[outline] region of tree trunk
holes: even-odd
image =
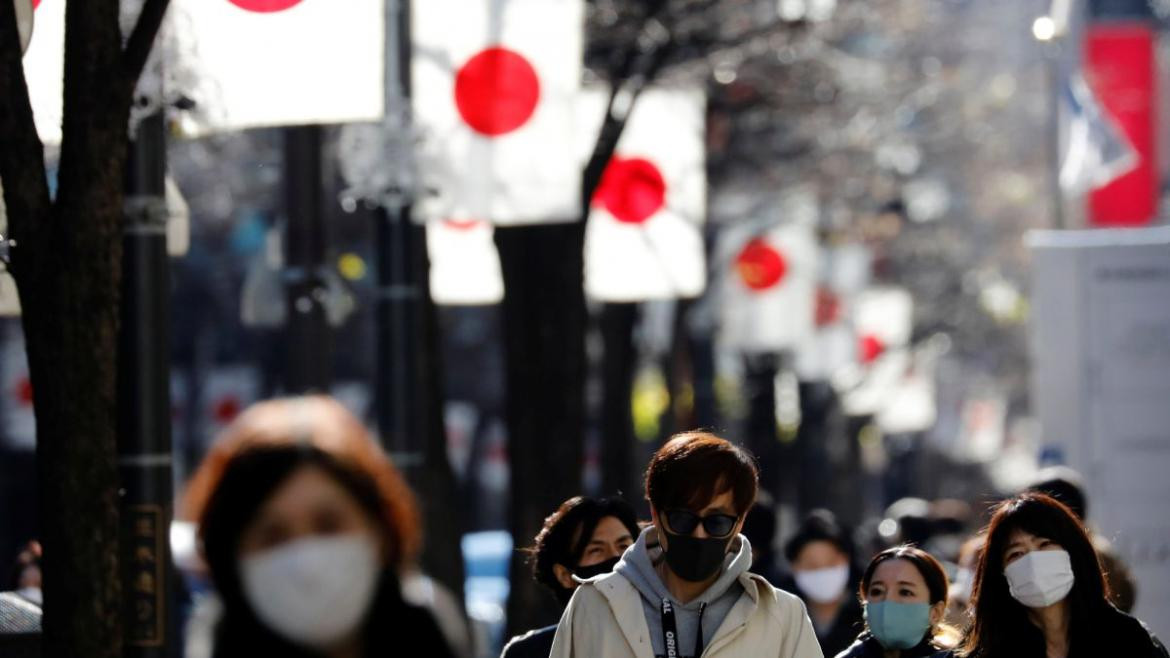
[[[117,0],[89,0],[66,4],[63,138],[56,201],[50,202],[41,145],[36,133],[18,48],[13,3],[0,2],[0,168],[12,237],[17,241],[10,266],[18,284],[36,415],[41,537],[44,548],[44,656],[114,658],[122,653],[122,634],[118,561],[118,521],[115,425],[116,364],[123,221],[123,185],[130,97],[166,7],[166,1],[148,0],[123,53]]]
[[[634,436],[631,403],[634,370],[637,355],[633,340],[633,332],[637,318],[638,305],[633,303],[608,303],[603,306],[600,317],[600,327],[604,349],[603,354],[602,378],[603,390],[601,427],[602,437],[602,495],[621,495],[636,506],[642,496],[634,463]]]
[[[584,222],[495,229],[506,293],[503,303],[508,396],[507,409],[511,471],[510,527],[518,547],[530,544],[545,519],[564,499],[580,493],[583,424],[584,338],[586,319],[582,281]],[[508,628],[513,632],[556,622],[560,612],[548,594],[539,590],[521,553],[514,552],[511,567],[512,588],[508,604]]]

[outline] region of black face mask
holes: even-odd
[[[664,550],[666,563],[674,574],[686,581],[699,582],[706,580],[718,572],[722,566],[731,538],[698,538],[687,535],[678,535],[660,528],[668,536],[669,544]]]
[[[577,567],[572,571],[573,575],[580,579],[584,580],[596,576],[611,572],[621,558],[615,557],[602,562],[591,565],[581,567]],[[558,601],[563,605],[566,605],[573,594],[576,588],[562,588],[556,591]]]

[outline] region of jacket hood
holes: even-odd
[[[657,527],[649,526],[640,534],[635,544],[628,549],[613,570],[628,580],[646,600],[656,607],[666,597],[678,608],[697,611],[702,604],[709,604],[720,598],[751,566],[751,546],[747,538],[741,534],[731,540],[731,544],[718,577],[700,596],[684,604],[673,597],[657,573],[655,566],[664,560],[664,553],[659,540]]]

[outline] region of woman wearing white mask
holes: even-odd
[[[928,553],[910,545],[903,545],[882,551],[872,559],[862,576],[859,593],[864,605],[865,629],[852,646],[838,654],[836,658],[950,658],[957,634],[943,622],[948,592],[947,577],[941,564]]]
[[[1108,600],[1108,590],[1096,552],[1083,526],[1066,506],[1043,494],[1025,493],[999,504],[987,528],[987,543],[977,567],[972,597],[974,622],[963,644],[961,655],[973,658],[1065,658],[1119,656],[1130,658],[1167,658],[1167,651],[1140,621],[1116,609]]]
[[[852,643],[862,625],[862,607],[852,592],[860,578],[860,572],[853,567],[853,546],[849,533],[829,510],[812,510],[805,518],[795,534],[785,545],[785,556],[792,568],[792,579],[779,584],[780,588],[792,591],[805,601],[822,652],[827,656],[834,656]]]
[[[224,609],[215,627],[213,656],[322,656],[328,658],[361,658],[373,656],[448,656],[452,654],[431,614],[402,600],[397,571],[412,558],[419,541],[417,512],[406,484],[358,420],[333,399],[317,396],[261,402],[245,411],[214,446],[190,483],[185,501],[187,512],[198,519],[203,554]]]

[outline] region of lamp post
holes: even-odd
[[[1048,98],[1049,132],[1048,136],[1050,193],[1053,206],[1053,224],[1056,229],[1066,228],[1063,194],[1060,182],[1061,151],[1060,136],[1060,99],[1062,91],[1061,43],[1068,30],[1068,23],[1071,6],[1070,0],[1052,0],[1048,14],[1037,17],[1032,23],[1032,32],[1034,37],[1043,47],[1047,81],[1049,88]]]

